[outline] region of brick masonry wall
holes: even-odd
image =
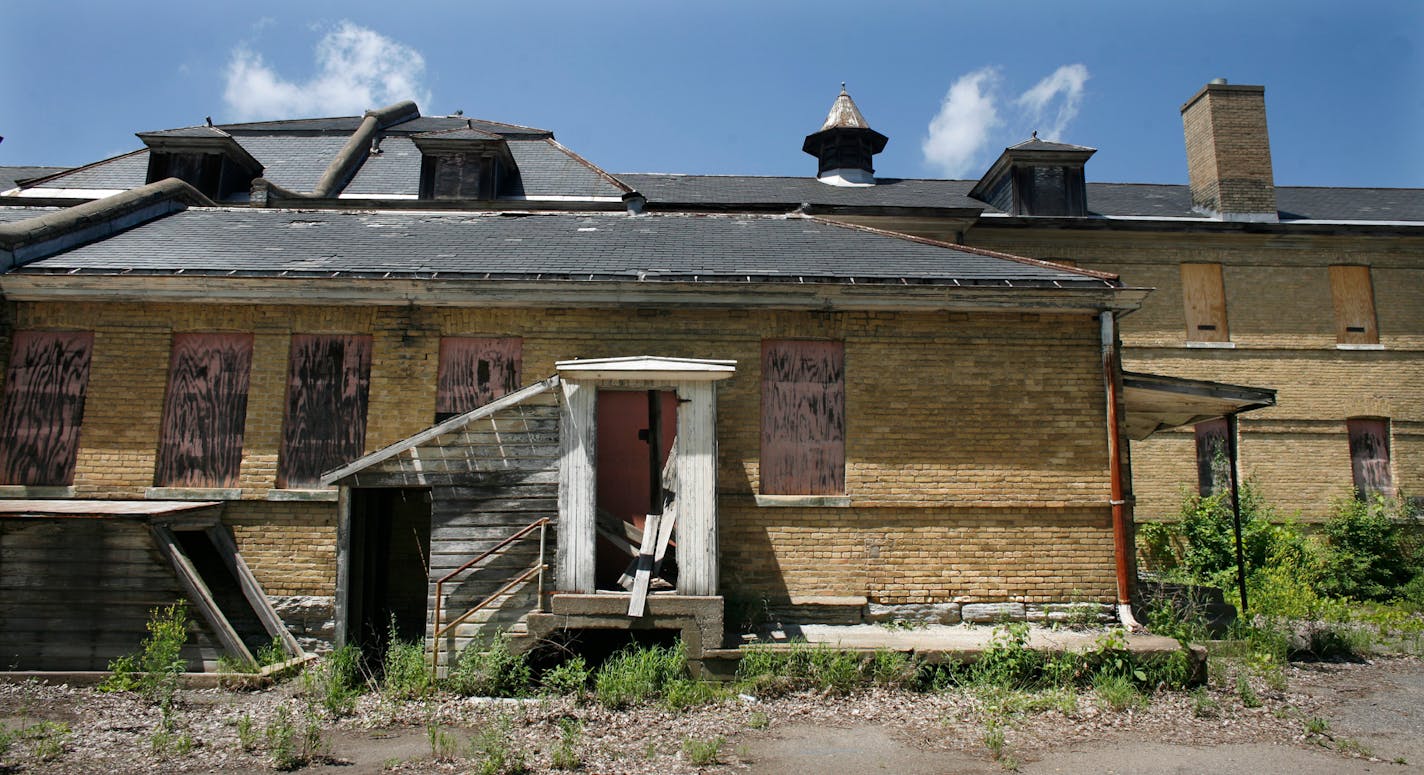
[[[1342,234],[1171,234],[1136,232],[1052,232],[978,227],[969,234],[973,244],[1028,256],[1075,259],[1080,267],[1118,273],[1128,285],[1155,288],[1143,307],[1121,320],[1125,369],[1277,389],[1277,406],[1241,416],[1241,468],[1285,514],[1311,521],[1327,518],[1332,502],[1350,495],[1353,486],[1345,419],[1361,415],[1390,417],[1394,485],[1407,495],[1424,495],[1424,343],[1424,239]],[[1131,445],[1137,519],[1174,518],[1185,493],[1196,491],[1195,450],[1190,430],[1162,433]],[[1233,349],[1187,348],[1180,262],[1221,262]],[[1347,263],[1370,266],[1382,350],[1338,350],[1328,266]]]
[[[1193,205],[1213,212],[1230,213],[1276,213],[1276,203],[1263,88],[1258,86],[1209,85],[1183,109],[1184,132]]]
[[[719,429],[724,579],[766,595],[863,595],[880,602],[1107,600],[1114,592],[1097,322],[1091,317],[1004,313],[820,313],[729,310],[709,312],[263,306],[259,305],[16,304],[16,327],[96,330],[96,344],[75,486],[78,497],[142,497],[152,482],[171,338],[174,331],[250,331],[256,334],[239,501],[229,503],[226,518],[256,575],[272,595],[329,595],[334,587],[335,503],[268,502],[277,466],[291,333],[371,333],[374,338],[366,448],[374,450],[431,425],[440,335],[522,336],[524,383],[549,376],[558,360],[646,354],[738,360],[739,374],[719,389]],[[851,508],[757,508],[751,499],[758,486],[761,339],[765,338],[829,338],[846,342],[846,491]]]

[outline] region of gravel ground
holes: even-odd
[[[1261,707],[1246,707],[1236,690],[1236,668],[1215,662],[1212,684],[1198,693],[1162,692],[1142,706],[1117,712],[1088,691],[1057,699],[1052,709],[1005,712],[1001,698],[968,690],[932,695],[873,689],[843,698],[804,693],[768,699],[741,697],[680,714],[651,707],[617,712],[560,698],[516,701],[442,697],[421,702],[396,702],[372,695],[362,696],[353,715],[336,720],[312,712],[291,683],[261,692],[190,690],[179,693],[175,730],[193,739],[191,751],[153,751],[162,714],[131,695],[33,683],[0,685],[0,724],[13,730],[47,721],[68,724],[69,734],[20,736],[0,759],[0,772],[270,772],[272,764],[263,742],[245,752],[238,734],[239,720],[247,716],[259,736],[284,707],[299,728],[310,717],[319,722],[324,753],[303,772],[467,772],[481,761],[470,749],[472,739],[492,729],[497,748],[520,753],[531,772],[551,772],[562,720],[577,719],[582,728],[571,748],[587,772],[647,773],[861,771],[871,767],[898,772],[992,772],[1020,764],[1029,772],[1079,769],[1072,756],[1108,750],[1128,765],[1110,767],[1101,755],[1091,759],[1101,771],[1189,771],[1155,768],[1166,750],[1193,751],[1257,765],[1261,771],[1312,772],[1298,761],[1336,763],[1323,769],[1399,773],[1424,764],[1424,665],[1417,659],[1393,658],[1362,664],[1307,664],[1288,667],[1285,688],[1251,676]],[[691,761],[684,742],[723,739],[715,765],[699,766]],[[428,734],[433,727],[458,750],[449,762],[435,759]],[[985,734],[995,727],[1003,731],[1002,759],[993,759]],[[1307,720],[1322,718],[1315,733],[1307,733]],[[52,760],[41,761],[48,740]]]

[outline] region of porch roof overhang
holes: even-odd
[[[556,362],[556,370],[561,378],[577,381],[582,380],[593,380],[626,379],[656,381],[661,380],[673,380],[687,382],[718,381],[734,376],[736,369],[736,360],[715,360],[644,356],[570,360]]]
[[[210,501],[111,500],[53,499],[0,499],[0,518],[85,518],[89,519],[122,518],[152,519],[203,511],[222,506],[222,502]]]
[[[1127,434],[1131,440],[1142,440],[1159,431],[1198,423],[1226,416],[1274,406],[1276,402],[1276,391],[1272,389],[1158,375],[1123,371],[1123,379]]]

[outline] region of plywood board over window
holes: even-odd
[[[522,339],[516,338],[443,337],[440,346],[435,418],[437,422],[472,410],[519,389],[522,354]]]
[[[1186,322],[1186,341],[1209,342],[1230,342],[1227,320],[1227,312],[1221,264],[1199,264],[1181,264],[1181,274]]]
[[[20,331],[15,334],[6,380],[3,425],[0,429],[0,483],[11,485],[44,486],[66,486],[73,482],[78,441],[82,423],[94,336],[92,332],[60,332]]]
[[[1375,494],[1394,495],[1390,465],[1389,420],[1382,418],[1352,418],[1347,421],[1354,484],[1358,495],[1365,496]]]
[[[845,434],[844,345],[840,342],[793,340],[768,340],[763,342],[762,363],[762,433],[760,467],[761,493],[767,495],[838,495],[844,493]]]
[[[1224,417],[1195,425],[1196,457],[1198,476],[1198,491],[1201,496],[1208,496],[1230,490],[1230,462],[1228,458],[1228,423]]]
[[[370,336],[296,334],[292,339],[278,486],[290,488],[316,487],[323,472],[359,457],[364,449],[372,340]]]
[[[1337,342],[1341,344],[1377,344],[1379,340],[1370,271],[1368,266],[1335,265],[1329,267],[1332,294],[1337,330]]]
[[[160,446],[156,463],[155,484],[161,487],[232,487],[237,485],[242,453],[253,341],[251,334],[183,333],[174,334]]]

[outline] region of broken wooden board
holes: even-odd
[[[656,546],[661,516],[656,514],[648,514],[646,518],[643,533],[643,538],[639,552],[636,571],[629,604],[628,615],[634,618],[642,617],[644,613]]]

